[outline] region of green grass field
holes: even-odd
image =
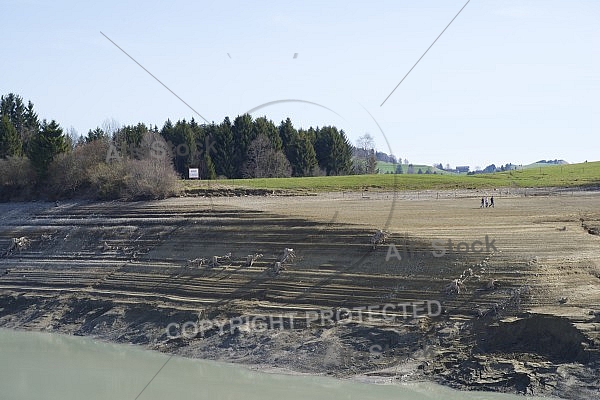
[[[388,174],[287,178],[240,179],[233,180],[203,181],[183,181],[184,190],[190,190],[219,186],[227,186],[266,189],[279,189],[314,192],[353,190],[372,190],[385,191],[392,190],[469,189],[510,187],[575,187],[600,186],[600,162],[590,162],[586,163],[551,166],[521,170],[488,174],[468,175],[414,174]]]
[[[377,167],[382,175],[387,172],[394,173],[396,170],[398,164],[394,164],[389,162],[377,161]],[[425,165],[412,165],[416,174],[420,168],[424,174],[427,170],[431,170],[431,172],[437,171],[437,173],[447,173],[431,166]],[[408,165],[402,164],[403,171],[406,173],[408,169]]]

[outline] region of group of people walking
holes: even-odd
[[[487,196],[481,198],[481,203],[480,208],[483,208],[494,207],[494,198],[492,195],[489,200],[489,202]]]

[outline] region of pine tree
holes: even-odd
[[[252,117],[248,114],[244,114],[244,115],[236,117],[232,126],[233,142],[233,153],[231,162],[234,169],[234,173],[233,178],[239,178],[243,177],[243,170],[245,163],[246,165],[248,151],[250,144],[256,137],[254,136],[255,132],[253,125]]]
[[[0,159],[13,156],[22,156],[22,144],[21,139],[18,134],[15,128],[7,115],[2,115],[0,122]]]
[[[199,166],[200,174],[200,179],[208,179],[212,180],[216,179],[216,175],[215,166],[209,153],[209,152],[205,151],[202,155],[201,161]]]
[[[284,121],[282,121],[278,129],[284,151],[286,150],[296,138],[298,134],[292,123],[289,117]]]
[[[316,136],[314,148],[319,166],[322,169],[329,175],[342,175],[349,174],[352,168],[352,147],[347,138],[343,130],[338,131],[336,127],[325,127],[316,130]]]
[[[278,128],[278,132],[282,145],[283,151],[291,166],[292,170],[292,176],[304,176],[304,172],[301,163],[301,152],[298,133],[294,127],[289,117],[286,120],[281,122]]]
[[[340,130],[338,135],[336,137],[336,156],[335,175],[345,175],[350,174],[352,166],[352,146],[345,134],[344,130]],[[336,131],[338,129],[334,128]]]
[[[139,146],[145,134],[149,132],[148,127],[143,123],[139,123],[136,125],[127,125],[120,128],[114,135],[114,140],[118,145],[123,146],[131,150]]]
[[[291,164],[293,176],[313,176],[318,170],[318,164],[315,151],[311,142],[307,135],[298,133],[293,140],[288,146],[289,154],[286,155]]]
[[[189,167],[196,163],[198,158],[197,154],[196,137],[196,133],[191,125],[184,120],[179,120],[173,127],[168,120],[161,131],[161,135],[173,150],[173,165],[178,174],[182,176],[187,176]]]
[[[68,145],[63,131],[57,122],[53,120],[49,123],[45,120],[42,123],[40,131],[33,137],[29,147],[29,157],[38,174],[42,177],[46,175],[47,168],[53,160],[55,156],[68,150]]]
[[[84,143],[89,143],[98,140],[108,140],[108,135],[99,127],[96,128],[96,129],[92,131],[91,129],[88,131],[87,136],[82,139],[86,142]]]
[[[21,97],[10,92],[9,94],[0,98],[0,114],[8,117],[17,132],[21,132],[25,124],[25,106]]]
[[[26,154],[28,150],[28,146],[32,137],[36,135],[39,130],[39,124],[38,117],[34,110],[33,104],[30,100],[25,107],[23,100],[20,96],[10,93],[8,95],[0,97],[0,116],[7,116],[20,138],[22,145],[22,151]]]
[[[233,140],[232,125],[229,117],[226,117],[221,124],[217,125],[213,124],[209,126],[207,135],[214,150],[210,155],[214,163],[216,175],[231,178],[235,177],[235,170],[233,166],[232,161],[234,151],[233,146]]]
[[[282,148],[282,140],[278,129],[273,122],[265,117],[259,117],[253,122],[254,129],[253,137],[257,137],[261,135],[265,135],[271,143],[275,151],[280,151]]]

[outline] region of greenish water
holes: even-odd
[[[0,329],[0,400],[59,400],[134,399],[145,400],[185,399],[238,400],[269,399],[292,400],[299,399],[414,400],[434,399],[455,400],[495,400],[526,399],[520,396],[475,392],[461,392],[430,383],[399,385],[384,385],[366,384],[322,377],[282,375],[255,372],[241,366],[214,362],[173,357],[165,364],[169,356],[128,345],[119,345],[99,342],[86,338],[44,333],[15,331]]]

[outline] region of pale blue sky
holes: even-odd
[[[112,117],[122,124],[142,123],[162,125],[166,119],[192,118],[195,114],[100,34],[101,30],[210,121],[220,122],[225,116],[235,116],[264,103],[281,99],[299,99],[318,103],[336,111],[340,116],[310,104],[288,103],[263,108],[253,116],[265,115],[277,122],[289,115],[296,126],[333,124],[344,129],[352,141],[365,132],[373,134],[378,148],[417,163],[481,166],[511,162],[525,164],[541,159],[562,158],[570,162],[600,159],[600,1],[473,0],[384,105],[383,101],[466,1],[352,1],[256,2],[126,1],[1,1],[0,6],[0,30],[1,34],[0,93],[15,92],[33,101],[41,117],[55,119],[66,128],[73,126],[81,135]],[[389,142],[389,147],[365,108],[379,122]]]

